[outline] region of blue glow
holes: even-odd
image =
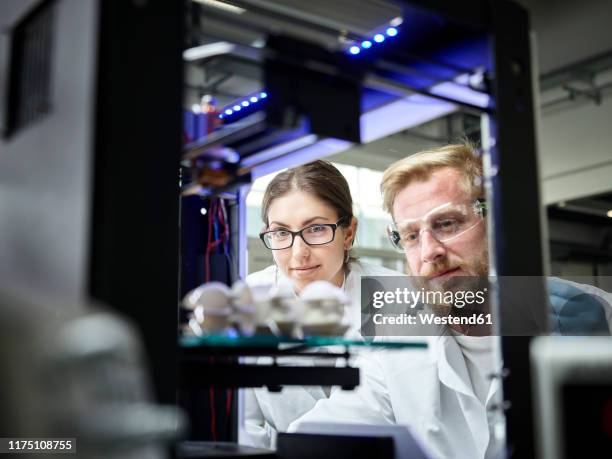
[[[378,43],[380,43],[384,41],[385,39],[384,35],[383,35],[379,33],[374,36],[374,41]]]
[[[223,114],[219,115],[219,118],[222,119],[227,118],[226,122],[231,122],[235,120],[235,117],[229,118],[230,115],[235,115],[244,108],[245,109],[258,102],[261,102],[261,100],[268,97],[267,92],[263,91],[257,94],[248,96],[243,100],[234,102],[233,106],[231,105],[226,107],[222,110]],[[247,109],[244,114],[250,113]]]
[[[361,43],[362,48],[367,49],[371,47],[372,46],[372,42],[368,40],[364,41]]]
[[[357,46],[352,46],[349,48],[349,52],[354,55],[356,55],[360,53],[360,48]]]
[[[398,30],[394,27],[388,27],[386,31],[387,36],[392,37],[396,36],[398,34]]]
[[[220,119],[223,119],[224,117],[223,113],[222,115],[221,113],[219,116]]]

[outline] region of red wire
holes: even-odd
[[[205,278],[207,283],[210,279],[210,257],[211,251],[221,243],[228,231],[219,204],[216,199],[211,199],[209,211],[207,243],[205,258]],[[211,430],[213,441],[217,441],[217,433],[215,397],[214,388],[209,388],[209,400],[211,412]],[[216,216],[221,222],[223,226],[223,232],[221,237],[219,240],[213,241],[213,222]],[[228,417],[231,409],[231,394],[226,402],[226,412]]]
[[[228,424],[231,413],[232,399],[233,394],[233,390],[231,389],[227,389],[226,394],[226,417]]]
[[[230,235],[229,224],[225,221],[225,217],[227,212],[226,210],[224,201],[221,201],[222,211],[222,216],[225,232],[224,230],[225,239],[225,243],[229,243]]]
[[[208,226],[207,243],[207,247],[205,257],[205,280],[206,282],[210,281],[210,252],[213,247],[212,236],[212,229],[214,217],[214,212],[216,200],[212,199],[211,198],[209,210]]]
[[[220,199],[220,204],[217,208],[217,214],[221,227],[222,225],[221,242],[226,245],[229,241],[229,228],[225,220],[224,205],[224,201]],[[226,421],[229,425],[232,403],[233,391],[232,389],[226,389]]]
[[[206,282],[210,281],[210,255],[212,239],[212,222],[214,218],[214,213],[213,211],[215,202],[212,198],[210,202],[208,223],[207,246],[205,256],[205,280]],[[214,392],[214,388],[210,387],[209,392],[210,416],[211,432],[213,441],[217,441],[216,412]]]
[[[210,279],[210,254],[219,244],[223,244],[229,242],[229,228],[225,219],[222,207],[224,203],[220,200],[218,201],[214,198],[210,201],[208,225],[207,246],[205,256],[205,279],[207,283]],[[209,388],[209,400],[211,412],[211,430],[213,441],[217,441],[217,435],[216,412],[214,388]],[[226,417],[228,424],[230,419],[233,395],[233,390],[227,388],[226,395]],[[213,236],[213,221],[217,219],[222,229],[219,240],[212,240]]]
[[[223,200],[221,200],[221,205],[219,208],[219,219],[223,225],[223,235],[226,244],[229,243],[229,226],[225,220],[225,204]]]

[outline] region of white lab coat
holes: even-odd
[[[279,393],[271,393],[266,388],[246,389],[245,394],[245,428],[248,438],[240,439],[240,443],[252,446],[274,448],[276,440],[276,432],[283,432],[287,430],[289,424],[312,409],[317,401],[328,397],[329,389],[318,386],[287,386]],[[350,305],[345,310],[342,322],[350,326],[345,335],[356,339],[361,323],[361,291],[360,284],[361,276],[401,276],[402,273],[379,266],[361,262],[352,262],[349,266],[349,272],[344,282],[343,288],[350,298]],[[250,285],[269,285],[288,281],[278,270],[276,266],[271,266],[263,270],[247,276],[246,282]],[[320,359],[319,363],[315,359],[303,358],[298,359],[289,357],[277,360],[279,364],[297,364],[305,366],[313,366],[323,362],[329,364],[330,359]]]
[[[491,408],[501,405],[502,399],[500,378],[493,378],[484,404],[474,392],[467,365],[461,348],[447,328],[439,327],[439,336],[423,337],[429,344],[428,350],[374,350],[362,356],[356,365],[360,368],[361,385],[354,391],[334,390],[330,398],[318,401],[315,407],[297,421],[291,424],[288,431],[298,431],[300,422],[331,422],[377,424],[407,424],[427,448],[434,458],[480,459],[498,457],[504,446],[504,418],[500,410]],[[589,285],[571,283],[577,287],[604,300],[604,307],[609,326],[612,332],[611,307],[612,295]],[[491,368],[493,374],[499,374],[502,364],[498,358]],[[495,337],[471,337],[471,339],[488,339],[493,352]],[[379,340],[397,341],[400,337],[379,338]]]
[[[455,338],[445,330],[441,329],[441,336],[423,338],[429,345],[428,349],[386,350],[374,350],[363,356],[359,362],[361,385],[354,391],[335,390],[330,399],[319,401],[314,408],[289,427],[288,431],[296,431],[302,421],[378,424],[407,424],[435,458],[479,459],[496,457],[503,445],[503,416],[495,411],[487,411],[495,404],[499,404],[501,383],[497,378],[491,382],[485,404],[474,393],[464,356]],[[474,339],[496,339],[490,337]]]

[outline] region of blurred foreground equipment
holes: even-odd
[[[0,387],[0,402],[4,408],[0,423],[3,437],[56,437],[76,438],[77,457],[98,458],[162,458],[167,456],[169,445],[186,430],[186,420],[178,408],[155,405],[151,399],[151,388],[145,368],[142,348],[134,329],[123,320],[97,307],[84,308],[79,305],[54,304],[48,299],[25,299],[0,291],[0,372],[3,376],[3,383]]]

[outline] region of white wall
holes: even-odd
[[[536,31],[538,38],[539,61],[540,73],[544,74],[559,68],[612,49],[612,33],[610,33],[610,24],[612,24],[612,3],[608,0],[517,0],[530,11],[532,28]]]
[[[548,204],[604,192],[612,190],[612,97],[608,96],[603,101],[601,105],[577,103],[570,108],[543,115],[541,120],[540,163],[542,179],[543,202]]]
[[[0,287],[21,288],[77,300],[82,298],[86,289],[90,199],[90,177],[93,124],[94,77],[96,50],[97,0],[61,0],[56,2],[56,38],[53,47],[51,91],[51,114],[18,132],[7,141],[0,139]],[[0,5],[0,28],[4,30],[13,24],[34,1],[3,0]],[[7,60],[5,54],[0,61],[0,82],[6,84]]]
[[[578,101],[542,111],[540,122],[540,169],[542,180],[543,202],[548,204],[612,190],[612,95],[607,94],[599,107],[592,102]],[[530,10],[532,27],[536,33],[539,73],[544,74],[612,50],[612,34],[609,27],[612,22],[612,2],[605,0],[566,1],[562,0],[518,0]],[[555,99],[564,94],[559,88],[542,94],[542,101]],[[612,81],[609,75],[597,82]]]

